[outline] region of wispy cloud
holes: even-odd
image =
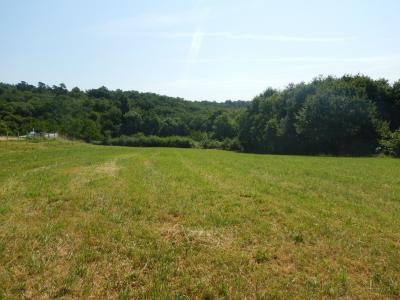
[[[199,60],[198,59],[198,58],[201,48],[203,40],[204,35],[203,34],[201,31],[196,31],[192,36],[192,40],[190,46],[188,54],[188,57],[187,62]]]
[[[168,28],[179,25],[186,25],[195,24],[202,17],[199,13],[187,12],[182,13],[162,13],[140,14],[132,17],[111,19],[99,24],[94,24],[85,29],[87,31],[93,33],[114,36],[142,36],[161,37],[164,35],[158,33],[161,27],[164,30]]]
[[[122,36],[132,36],[152,38],[183,39],[191,39],[194,35],[198,34],[198,31],[173,31],[172,29],[178,25],[182,26],[191,27],[195,26],[195,28],[205,20],[208,13],[207,9],[202,11],[189,12],[178,14],[157,13],[151,14],[144,14],[129,18],[112,19],[101,24],[97,24],[87,28],[88,31],[100,34]],[[231,40],[244,41],[258,41],[296,43],[333,43],[346,42],[356,40],[355,36],[328,36],[324,37],[312,36],[304,36],[277,34],[234,33],[234,32],[217,31],[215,32],[201,32],[202,38],[210,38]],[[170,27],[171,31],[164,31]]]
[[[225,57],[211,58],[193,58],[185,60],[181,60],[180,62],[197,64],[195,63],[226,63],[224,62],[233,63],[283,63],[287,62],[310,63],[365,63],[388,62],[396,62],[400,61],[400,56],[382,56],[360,57],[319,57],[312,56],[308,57],[286,57],[264,58],[229,58]]]
[[[182,70],[181,77],[181,81],[184,82],[190,77],[192,66],[193,65],[187,62],[192,61],[196,61],[199,57],[200,53],[203,43],[204,38],[204,34],[202,29],[205,21],[208,17],[209,13],[209,9],[200,9],[201,0],[198,0],[193,7],[193,11],[196,11],[196,15],[200,17],[196,21],[196,26],[197,30],[189,34],[188,36],[191,40],[190,46],[188,52],[186,61],[185,66]]]
[[[351,41],[357,39],[354,37],[313,37],[301,36],[279,35],[250,34],[237,34],[230,32],[203,32],[203,37],[214,38],[221,38],[233,40],[273,41],[280,42],[312,42],[325,43],[340,42]],[[193,34],[193,32],[163,32],[155,35],[166,38],[190,38]]]

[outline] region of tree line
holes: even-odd
[[[135,91],[109,90],[105,87],[83,91],[78,88],[68,90],[64,84],[51,87],[39,82],[36,86],[23,82],[13,85],[0,82],[0,135],[25,133],[33,128],[38,131],[56,131],[66,136],[92,142],[115,145],[148,146],[168,146],[214,148],[262,153],[297,154],[368,155],[379,153],[400,155],[400,80],[392,84],[384,79],[375,80],[363,75],[346,75],[342,77],[319,77],[308,83],[290,84],[283,90],[268,89],[249,102],[243,101],[228,101],[221,103],[205,101],[195,102],[149,93],[142,93]]]
[[[186,101],[180,98],[176,98],[159,95],[152,93],[142,93],[135,91],[109,90],[105,87],[83,91],[75,87],[69,91],[63,83],[52,87],[40,82],[36,86],[23,82],[14,85],[10,84],[0,83],[0,135],[10,135],[25,134],[33,129],[37,131],[48,132],[57,132],[68,137],[84,140],[90,142],[103,142],[107,144],[112,140],[115,144],[118,139],[136,135],[149,136],[156,136],[164,138],[175,136],[189,138],[196,142],[222,141],[226,139],[233,139],[237,136],[239,118],[248,103],[244,101],[226,101],[222,103],[206,101],[196,102]]]

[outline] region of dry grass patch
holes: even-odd
[[[117,165],[117,164],[116,160],[112,160],[104,163],[95,167],[94,172],[97,173],[104,174],[109,176],[116,177],[118,172],[119,168]]]
[[[200,245],[208,247],[226,248],[230,248],[233,241],[233,239],[230,233],[215,229],[216,230],[195,229],[187,228],[183,225],[178,223],[173,224],[163,225],[160,230],[160,234],[162,238],[171,243],[182,244],[187,244]]]

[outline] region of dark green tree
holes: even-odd
[[[122,128],[121,130],[122,134],[129,135],[136,133],[140,131],[143,124],[143,120],[141,115],[137,112],[133,110],[130,110],[130,111],[124,114],[123,117],[123,121]]]
[[[338,96],[331,93],[328,92],[308,97],[304,106],[299,110],[295,124],[296,129],[302,140],[307,153],[357,154],[366,154],[373,153],[377,147],[378,133],[375,122],[377,122],[375,108],[371,102],[367,100],[352,97]]]
[[[218,116],[214,119],[213,125],[214,137],[219,140],[222,140],[226,138],[233,138],[237,133],[237,128],[236,124],[233,119],[229,117],[228,113],[223,113]]]

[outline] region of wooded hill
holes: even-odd
[[[135,91],[111,91],[104,87],[83,91],[78,88],[68,90],[64,84],[50,87],[41,82],[36,86],[23,82],[15,85],[0,83],[0,134],[10,134],[25,133],[35,128],[36,131],[56,131],[69,137],[91,141],[97,141],[126,135],[127,136],[139,133],[164,137],[171,136],[190,136],[195,139],[210,137],[216,139],[232,138],[237,135],[238,127],[238,118],[242,110],[247,106],[248,102],[242,101],[228,101],[221,103],[204,101],[198,102],[186,101],[180,98],[175,98],[149,93],[142,93]]]
[[[195,102],[149,93],[142,93],[135,91],[109,90],[105,87],[83,91],[78,88],[68,90],[64,84],[50,87],[41,82],[36,86],[23,82],[15,85],[0,83],[0,135],[24,134],[34,128],[38,131],[56,131],[66,136],[92,142],[120,145],[168,146],[218,148],[264,153],[358,155],[367,155],[382,152],[396,155],[400,155],[400,80],[393,84],[384,79],[375,80],[363,75],[338,77],[319,77],[308,83],[290,84],[283,90],[268,89],[250,102],[240,101],[228,101],[221,103],[205,101]]]

